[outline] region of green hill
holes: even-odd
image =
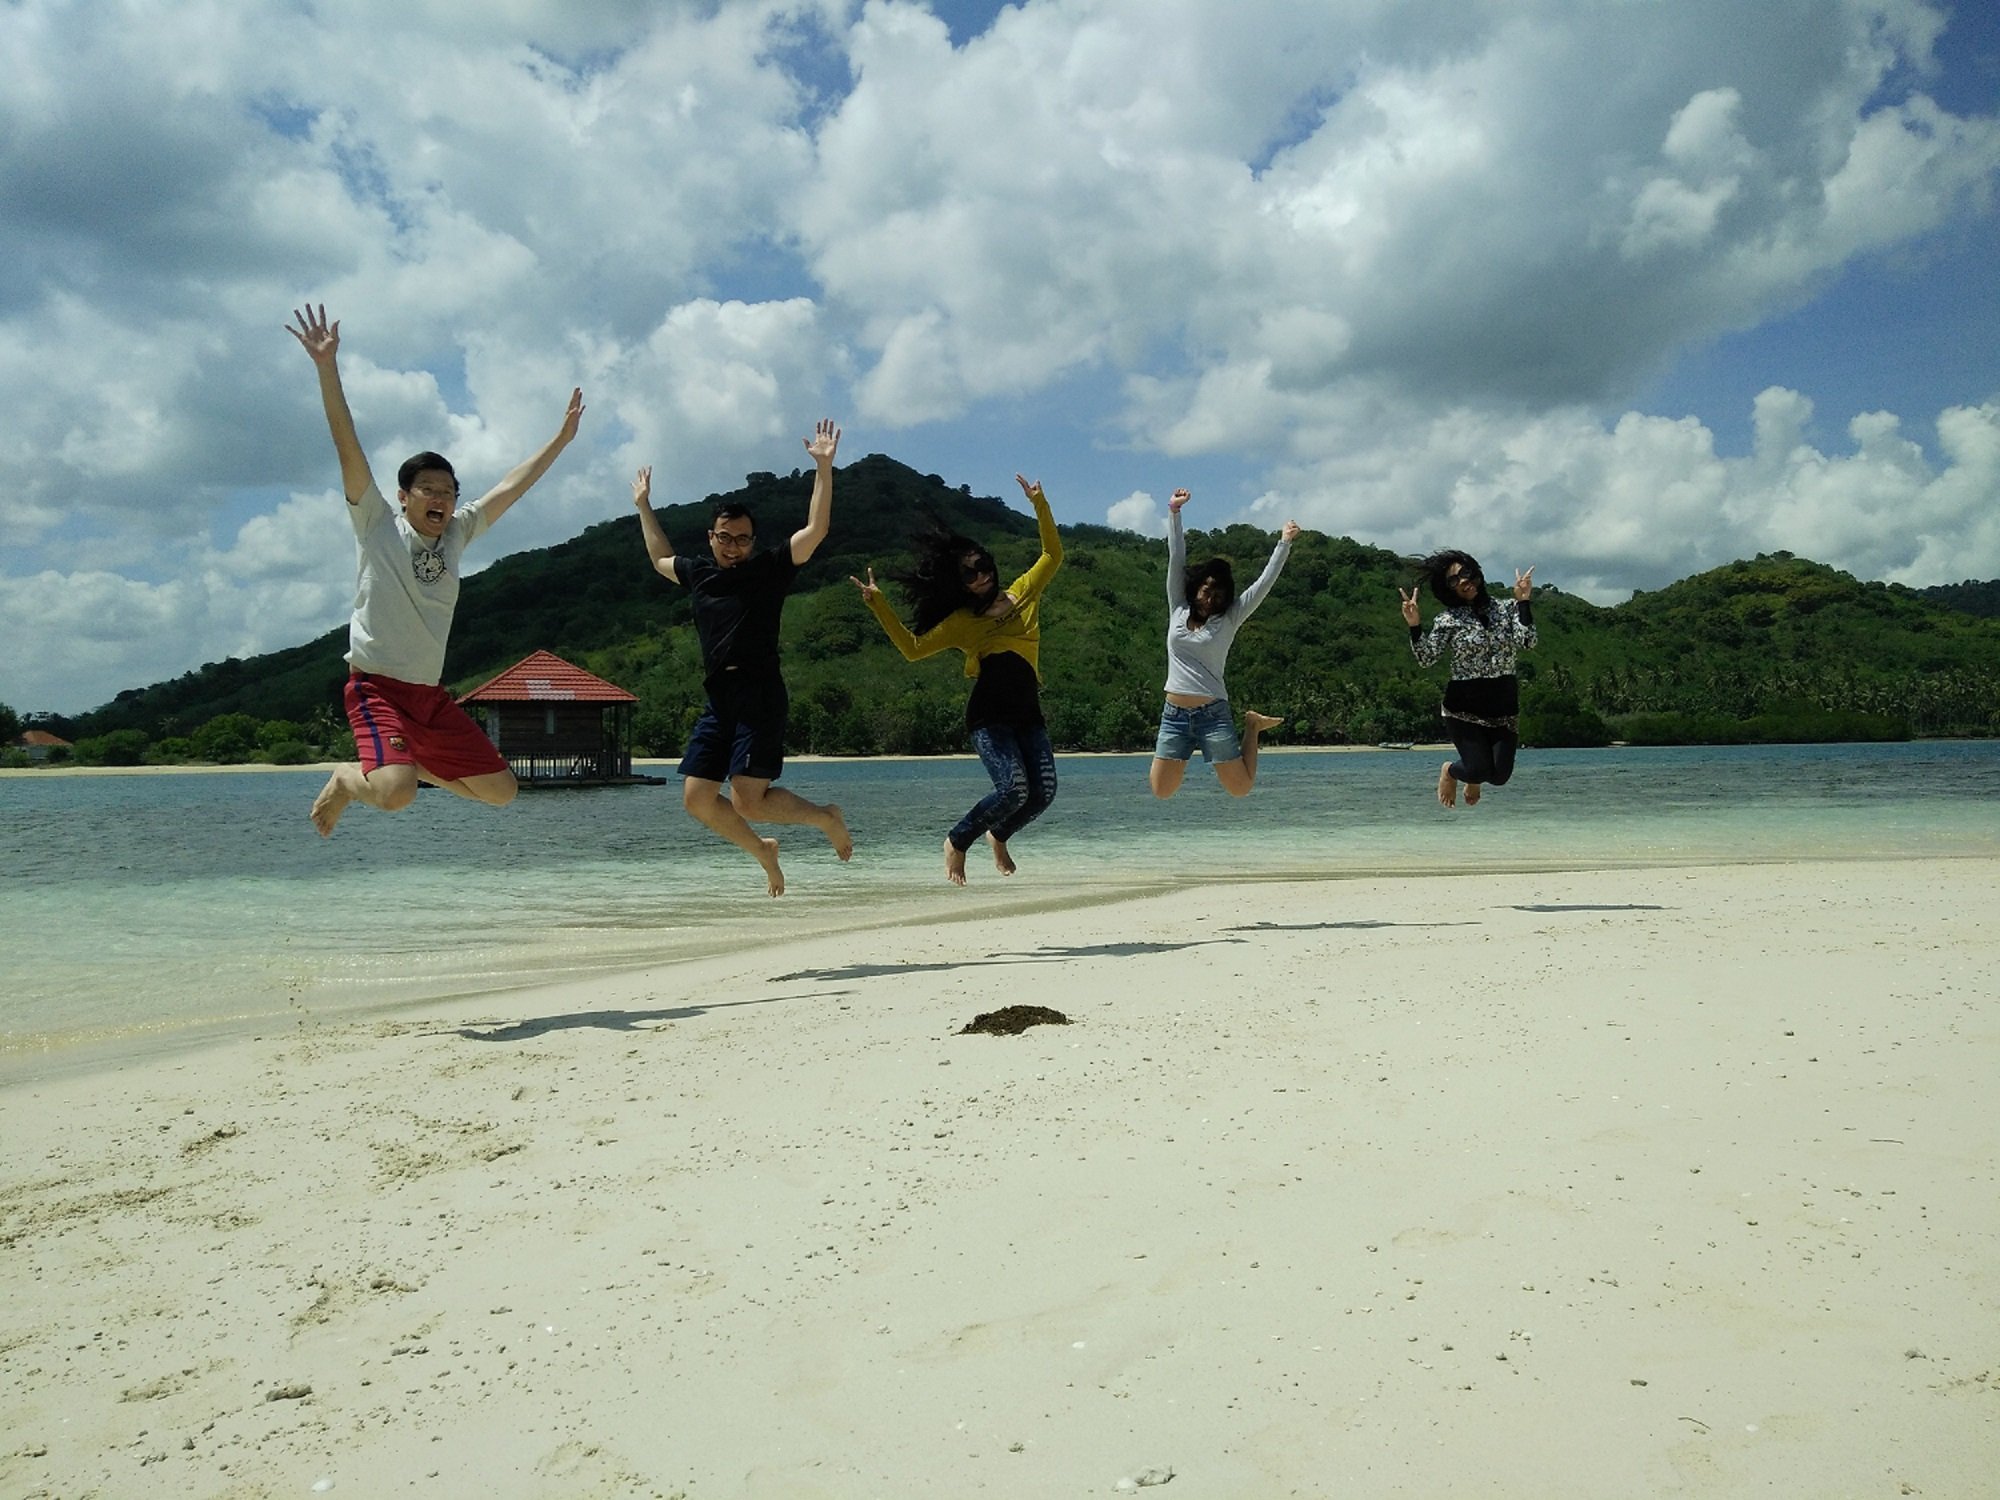
[[[1852,738],[1907,734],[1990,734],[2000,728],[2000,624],[1916,591],[1869,582],[1782,552],[1728,565],[1605,609],[1550,587],[1536,591],[1539,649],[1523,657],[1524,731],[1532,743],[1598,743],[1611,733],[1638,739]],[[908,665],[883,638],[846,576],[899,562],[912,528],[926,513],[990,544],[1004,569],[1025,567],[1036,552],[1034,519],[1023,511],[874,454],[839,470],[832,535],[804,571],[784,621],[795,752],[924,753],[964,748],[961,714],[967,687],[958,655]],[[556,546],[504,558],[465,582],[451,646],[449,682],[462,692],[543,647],[638,694],[638,740],[662,753],[675,749],[702,700],[700,663],[685,593],[659,580],[648,565],[635,516],[623,515]],[[1288,716],[1281,739],[1309,743],[1434,738],[1442,669],[1421,671],[1410,656],[1394,590],[1410,580],[1408,563],[1385,550],[1305,532],[1278,586],[1236,644],[1229,675],[1234,703]],[[1064,529],[1067,560],[1044,607],[1045,708],[1058,746],[1133,750],[1151,744],[1164,668],[1164,542],[1085,524]],[[74,721],[75,738],[136,730],[155,740],[188,735],[220,714],[328,726],[344,676],[345,624],[306,645],[219,664],[128,692]],[[811,475],[751,474],[740,492],[768,542],[803,522]],[[1190,535],[1191,556],[1229,555],[1243,585],[1260,570],[1274,538],[1246,526]],[[677,547],[701,546],[713,498],[661,511]]]
[[[1910,591],[1918,597],[1952,609],[1986,618],[2000,617],[2000,580],[1977,581],[1968,579],[1957,584],[1937,585]]]

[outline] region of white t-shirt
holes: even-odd
[[[1178,511],[1169,512],[1169,558],[1166,584],[1170,611],[1167,638],[1168,669],[1164,692],[1226,700],[1224,673],[1227,657],[1237,632],[1272,589],[1289,556],[1290,544],[1280,539],[1260,577],[1234,599],[1228,609],[1191,629],[1192,610],[1185,589],[1186,558],[1184,533]]]
[[[364,495],[348,507],[358,546],[357,581],[347,660],[353,669],[423,685],[436,685],[441,681],[448,637],[460,589],[460,560],[466,546],[490,525],[478,501],[458,510],[435,545],[413,529],[398,508],[391,507],[372,482]]]

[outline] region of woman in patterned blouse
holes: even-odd
[[[1414,655],[1421,665],[1431,666],[1448,647],[1452,655],[1450,675],[1440,711],[1458,754],[1442,766],[1436,790],[1440,803],[1454,807],[1462,783],[1468,807],[1477,803],[1484,785],[1501,786],[1511,778],[1518,746],[1519,689],[1515,668],[1517,653],[1538,643],[1531,615],[1532,568],[1517,573],[1511,600],[1495,600],[1489,593],[1479,563],[1465,552],[1453,549],[1436,552],[1419,564],[1419,576],[1445,608],[1435,616],[1427,633],[1421,629],[1417,587],[1398,592]]]

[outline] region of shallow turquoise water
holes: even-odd
[[[974,851],[972,887],[957,892],[938,878],[942,832],[986,787],[975,760],[796,764],[784,781],[806,797],[842,803],[858,840],[856,860],[843,868],[810,830],[781,828],[789,894],[770,902],[754,865],[684,816],[677,786],[527,794],[498,811],[429,791],[398,817],[353,809],[330,841],[316,837],[304,815],[322,773],[0,778],[0,1053],[34,1052],[77,1037],[156,1035],[208,1024],[355,1013],[409,999],[473,993],[747,944],[919,918],[1047,907],[1054,930],[1063,908],[1149,886],[1217,880],[1815,858],[1929,858],[2000,853],[2000,743],[1527,752],[1515,779],[1474,811],[1446,812],[1432,798],[1438,753],[1272,753],[1250,798],[1228,799],[1198,762],[1180,796],[1163,805],[1146,793],[1146,757],[1063,757],[1057,805],[1014,843],[1023,873],[1002,883]]]

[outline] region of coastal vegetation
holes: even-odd
[[[2000,585],[1969,583],[1922,591],[1870,582],[1783,551],[1729,564],[1605,608],[1550,586],[1535,593],[1540,648],[1522,658],[1524,740],[1534,746],[1888,739],[2000,733]],[[929,516],[991,545],[1004,570],[1026,568],[1037,548],[1028,514],[875,454],[840,470],[833,534],[805,570],[784,619],[794,753],[924,754],[965,750],[962,710],[968,686],[956,653],[910,666],[890,646],[846,579],[872,565],[884,577],[902,560],[911,529]],[[465,692],[538,649],[547,649],[639,696],[634,734],[642,751],[674,754],[703,702],[700,657],[684,592],[656,578],[629,512],[556,546],[506,557],[465,581],[451,648],[450,685]],[[1281,581],[1236,644],[1229,680],[1234,703],[1287,717],[1276,743],[1333,744],[1435,739],[1442,672],[1414,664],[1394,592],[1412,577],[1408,559],[1344,538],[1303,532]],[[184,761],[294,763],[352,753],[339,705],[345,623],[314,641],[266,655],[207,664],[178,678],[131,690],[73,720],[30,715],[74,742],[75,761],[99,764]],[[1163,664],[1165,542],[1104,526],[1063,527],[1066,563],[1043,608],[1044,707],[1059,749],[1143,750],[1153,741]],[[766,544],[783,537],[803,518],[811,475],[754,473],[732,497],[750,504]],[[1246,582],[1269,556],[1273,534],[1241,524],[1189,535],[1190,556],[1226,555]],[[700,546],[714,496],[660,512],[678,547]],[[1514,560],[1487,559],[1499,577]]]

